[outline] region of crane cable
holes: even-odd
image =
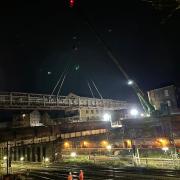
[[[60,76],[60,77],[57,82],[52,91],[51,96],[55,94],[54,93],[60,82],[64,74],[64,71],[63,71]]]
[[[90,85],[89,81],[87,81],[87,84],[89,88],[91,94],[93,98],[95,98],[94,94]]]
[[[59,85],[61,81],[61,85],[64,78],[62,77],[65,76],[67,73],[66,72],[68,68],[69,65],[67,64],[64,71],[61,74],[55,86],[54,87],[52,91],[51,96],[54,95],[54,93]],[[63,79],[62,79],[63,78]],[[61,80],[62,80],[62,81]]]
[[[60,93],[63,85],[64,83],[65,78],[66,79],[68,72],[64,75],[64,76],[62,80],[57,94],[58,97]]]
[[[96,85],[92,79],[91,81],[97,92],[101,99],[103,99],[103,98]]]

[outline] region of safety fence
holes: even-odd
[[[63,149],[62,154],[63,152],[63,158],[67,160],[71,160],[72,159],[71,154],[72,152],[76,152],[76,159],[89,161],[99,164],[106,164],[114,166],[120,166],[151,167],[155,168],[176,169],[180,169],[180,157],[178,153],[175,153],[174,148],[169,149],[165,151],[159,148],[153,149],[139,149],[138,152],[134,152],[134,150],[130,148],[129,149],[121,148],[109,148],[106,147],[102,148],[75,148]]]

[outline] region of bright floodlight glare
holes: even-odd
[[[128,80],[127,84],[130,85],[134,84],[133,83],[133,81],[132,80]]]
[[[144,115],[145,114],[141,113],[141,117],[144,117]]]
[[[150,117],[150,114],[146,114],[146,117]]]
[[[111,119],[111,115],[107,113],[106,112],[103,116],[103,120],[106,121],[110,121]]]
[[[71,152],[70,156],[72,157],[76,157],[77,156],[76,152]]]
[[[167,147],[163,147],[162,150],[166,152],[167,151],[170,149]]]
[[[5,156],[4,155],[3,160],[7,160],[7,156]]]
[[[130,114],[133,116],[137,116],[139,113],[137,109],[131,109]]]

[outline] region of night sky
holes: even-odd
[[[97,40],[95,35],[87,25],[83,16],[78,13],[83,12],[101,35],[131,78],[135,80],[144,91],[165,85],[174,83],[178,85],[180,82],[179,70],[180,50],[180,13],[177,11],[172,17],[162,24],[162,14],[158,11],[154,9],[148,4],[139,0],[120,1],[114,0],[109,1],[95,0],[76,0],[74,9],[68,7],[68,0],[59,0],[59,2],[49,1],[37,1],[40,3],[34,3],[25,1],[12,4],[0,5],[0,20],[1,24],[0,33],[0,91],[14,91],[29,92],[46,93],[50,94],[60,75],[68,65],[69,73],[63,86],[61,95],[67,95],[70,91],[82,96],[91,96],[87,85],[87,81],[93,80],[104,98],[110,98],[134,101],[137,97],[131,88],[127,86],[126,80],[108,56],[101,43]],[[78,65],[80,68],[76,71],[74,67]]]

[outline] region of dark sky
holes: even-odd
[[[90,20],[106,42],[111,48],[114,54],[127,72],[138,84],[145,91],[171,83],[180,83],[180,78],[178,78],[180,54],[180,13],[177,12],[162,25],[162,14],[155,10],[149,5],[139,0],[120,1],[114,0],[109,1],[95,0],[76,0],[76,5],[74,9],[68,8],[68,0],[60,0],[58,3],[53,1],[37,1],[40,3],[32,3],[32,1],[24,1],[20,3],[8,4],[0,6],[0,20],[1,24],[0,33],[0,91],[15,91],[45,93],[50,93],[58,78],[68,64],[70,68],[70,72],[66,80],[62,89],[62,95],[67,95],[70,91],[76,93],[82,96],[90,96],[89,90],[87,84],[87,80],[93,79],[104,98],[111,98],[115,99],[132,100],[136,97],[131,88],[127,87],[126,80],[108,56],[102,45],[96,38],[94,34],[83,20],[84,18],[79,15],[80,10],[83,11]],[[78,71],[73,70],[74,65],[79,65],[80,67]]]

